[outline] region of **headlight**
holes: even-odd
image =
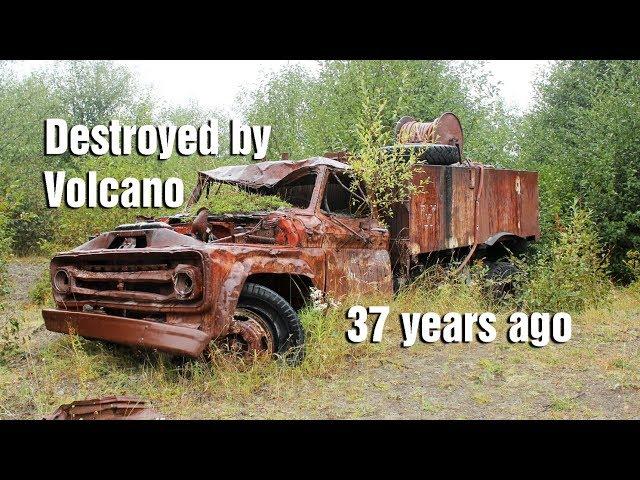
[[[60,293],[67,293],[70,288],[70,279],[69,275],[66,270],[60,269],[55,274],[53,278],[53,285],[56,291]]]
[[[173,279],[174,284],[174,288],[177,294],[182,297],[187,297],[193,292],[194,286],[194,280],[191,272],[187,270],[183,270],[176,273]]]

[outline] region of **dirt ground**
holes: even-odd
[[[170,418],[224,418],[413,419],[592,418],[625,419],[640,417],[640,300],[636,293],[617,293],[609,308],[587,312],[574,320],[573,337],[568,343],[540,348],[500,341],[487,344],[472,343],[463,345],[417,344],[410,348],[400,348],[398,338],[390,338],[386,353],[345,359],[341,366],[319,375],[303,376],[295,381],[253,385],[246,396],[225,396],[206,383],[184,381],[151,383],[148,390],[156,407]],[[87,387],[70,385],[63,372],[55,372],[55,365],[65,365],[62,356],[73,354],[69,346],[56,346],[64,336],[47,332],[39,319],[39,307],[30,304],[29,290],[48,265],[47,258],[14,259],[9,268],[11,294],[4,300],[5,306],[0,315],[0,325],[13,316],[26,314],[30,321],[32,358],[0,368],[0,396],[3,400],[0,418],[39,418],[49,409],[74,396],[105,394],[112,387],[114,394],[129,393],[127,389],[150,376],[157,376],[157,367],[151,372],[135,363],[142,362],[125,347],[109,352],[109,363],[93,368],[93,374],[87,376]],[[46,380],[35,378],[27,382],[21,377],[33,375],[42,377],[43,372],[51,376]],[[105,352],[96,350],[89,358],[101,362]]]
[[[28,257],[30,258],[16,259],[8,264],[8,268],[9,286],[11,294],[7,305],[18,308],[29,302],[29,293],[31,288],[37,279],[48,266],[48,259],[37,257]]]

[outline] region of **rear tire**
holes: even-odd
[[[263,323],[270,329],[273,353],[284,358],[289,365],[296,365],[301,363],[304,357],[304,332],[298,316],[292,306],[281,296],[269,288],[253,283],[245,283],[238,302],[237,309],[248,310],[259,316]]]
[[[509,261],[500,260],[498,261],[487,262],[488,270],[486,274],[487,279],[491,280],[490,291],[491,293],[496,300],[501,300],[505,298],[507,294],[513,291],[513,285],[514,276],[519,273],[519,269]]]

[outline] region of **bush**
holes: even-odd
[[[566,222],[572,214],[570,208],[574,198],[580,198],[583,205],[591,211],[601,241],[609,253],[610,269],[616,281],[625,283],[630,280],[624,261],[627,251],[640,249],[640,178],[637,173],[640,166],[640,142],[637,132],[640,127],[640,64],[635,61],[604,60],[594,61],[558,61],[537,86],[538,100],[531,112],[521,121],[520,166],[540,172],[541,225],[545,236],[554,235],[553,226],[558,215]]]
[[[640,251],[634,250],[627,252],[626,259],[624,260],[624,264],[633,280],[640,281]]]
[[[9,256],[11,244],[11,238],[6,228],[7,219],[0,210],[0,297],[9,292],[8,291],[6,268],[7,260]]]
[[[628,252],[624,261],[624,264],[628,271],[630,276],[633,280],[629,288],[635,292],[640,293],[640,251],[633,250]]]
[[[229,185],[220,185],[212,184],[209,197],[202,196],[197,205],[207,207],[212,214],[236,213],[240,213],[275,210],[281,207],[288,207],[292,206],[279,197],[274,195],[264,195],[254,194]],[[195,213],[196,208],[192,207],[192,212]]]
[[[52,289],[49,269],[45,269],[32,287],[29,293],[30,299],[37,305],[53,305]]]
[[[590,306],[596,306],[606,301],[611,285],[607,270],[608,263],[606,255],[602,252],[594,223],[591,218],[591,212],[583,209],[574,203],[571,209],[570,223],[566,227],[558,224],[558,236],[549,246],[549,248],[539,252],[532,263],[524,266],[526,277],[520,286],[520,297],[526,310],[552,312],[565,311],[577,313]]]
[[[8,191],[5,201],[2,205],[2,213],[5,219],[1,229],[4,234],[5,239],[10,239],[12,251],[21,255],[39,252],[39,243],[52,237],[54,230],[54,213],[46,207],[41,194],[36,191],[32,191],[21,183],[30,183],[27,178],[16,182]]]
[[[24,334],[20,319],[16,318],[9,318],[7,322],[0,328],[0,365],[8,363],[14,358],[19,357],[25,354],[25,347],[30,337]]]
[[[385,152],[381,147],[394,144],[392,132],[383,125],[383,114],[386,102],[374,103],[369,94],[365,93],[362,108],[362,117],[358,119],[356,126],[359,147],[355,155],[350,155],[349,162],[351,168],[350,172],[355,181],[352,185],[352,191],[354,195],[363,194],[372,212],[373,217],[381,221],[393,215],[392,205],[404,203],[415,193],[421,189],[412,182],[413,168],[417,161],[416,153],[411,153],[410,158],[405,160],[399,148],[390,153]]]

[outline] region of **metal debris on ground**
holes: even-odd
[[[148,402],[134,397],[120,396],[110,396],[106,397],[76,401],[70,404],[61,405],[54,413],[43,418],[45,420],[162,420],[166,418],[160,413],[152,408]]]

